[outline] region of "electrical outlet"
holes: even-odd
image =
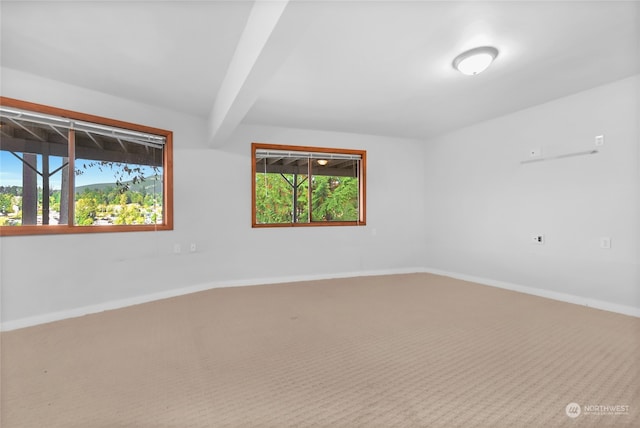
[[[174,254],[180,254],[181,252],[181,246],[179,243],[175,243],[173,249]]]
[[[600,240],[600,247],[603,249],[610,249],[611,247],[611,238],[609,237],[602,237]]]
[[[604,135],[599,135],[595,137],[595,146],[603,146],[604,144]]]
[[[197,248],[196,243],[191,243],[190,246],[190,252],[196,252],[197,250]]]
[[[532,237],[532,242],[536,244],[540,245],[544,244],[545,240],[545,239],[544,235],[535,235],[533,236]]]

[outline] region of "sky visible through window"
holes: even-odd
[[[8,151],[0,151],[0,186],[15,186],[22,187],[22,162]],[[116,178],[112,172],[105,168],[101,171],[95,167],[82,168],[91,162],[80,159],[76,159],[76,169],[84,172],[75,176],[75,186],[79,187],[91,184],[104,183],[116,183]],[[61,173],[58,172],[50,177],[50,188],[53,190],[60,190],[61,186]],[[53,171],[62,165],[62,157],[51,156],[49,170]],[[140,166],[143,177],[149,177],[156,173],[151,167]],[[41,172],[41,156],[38,156],[38,162],[37,169]],[[40,187],[42,180],[38,176],[38,182]],[[22,156],[21,152],[16,154]]]

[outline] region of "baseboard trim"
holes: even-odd
[[[429,273],[523,293],[593,308],[640,318],[640,308],[617,304],[600,300],[526,286],[465,274],[430,268],[414,267],[408,268],[365,271],[347,272],[332,274],[320,274],[248,279],[244,280],[231,280],[212,282],[124,299],[110,301],[94,305],[87,306],[4,322],[0,324],[0,331],[9,331],[33,326],[127,307],[213,289],[218,288],[261,285],[356,277],[416,273]]]
[[[422,272],[444,276],[494,287],[505,289],[522,293],[564,302],[631,316],[640,318],[640,308],[617,304],[597,299],[593,299],[565,293],[561,293],[543,289],[515,284],[481,277],[429,268],[424,268]]]
[[[226,280],[200,284],[192,286],[122,299],[60,311],[52,312],[40,315],[2,322],[0,326],[0,331],[9,331],[62,320],[79,317],[102,312],[170,298],[208,290],[218,288],[261,285],[319,280],[369,276],[417,273],[424,272],[423,268],[400,268],[393,269],[334,273],[336,274],[320,274],[248,279],[244,280]]]

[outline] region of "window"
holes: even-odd
[[[172,132],[6,98],[0,96],[0,235],[19,235],[61,233],[169,230],[173,228],[172,213]]]
[[[366,151],[296,146],[286,146],[252,143],[252,195],[253,227],[298,226],[366,225]]]

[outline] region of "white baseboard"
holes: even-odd
[[[640,308],[616,304],[610,302],[520,285],[464,274],[429,268],[408,268],[350,272],[345,272],[333,274],[321,274],[249,279],[245,280],[231,280],[207,283],[123,299],[110,301],[97,304],[3,322],[0,326],[0,331],[8,331],[101,312],[184,295],[217,288],[273,284],[366,276],[418,273],[429,273],[514,291],[546,298],[608,311],[636,317],[640,317]]]
[[[150,302],[217,288],[259,285],[331,279],[355,277],[413,273],[423,272],[423,268],[403,268],[396,269],[350,272],[346,272],[331,274],[320,274],[265,278],[258,278],[242,280],[228,280],[201,284],[123,299],[109,301],[93,305],[85,306],[62,311],[52,312],[40,315],[2,322],[0,326],[0,331],[7,331],[78,317]]]
[[[589,298],[532,287],[526,286],[469,275],[428,268],[424,268],[423,272],[439,275],[495,287],[523,293],[551,299],[564,302],[627,315],[635,317],[640,317],[640,308],[617,304],[601,300]]]

